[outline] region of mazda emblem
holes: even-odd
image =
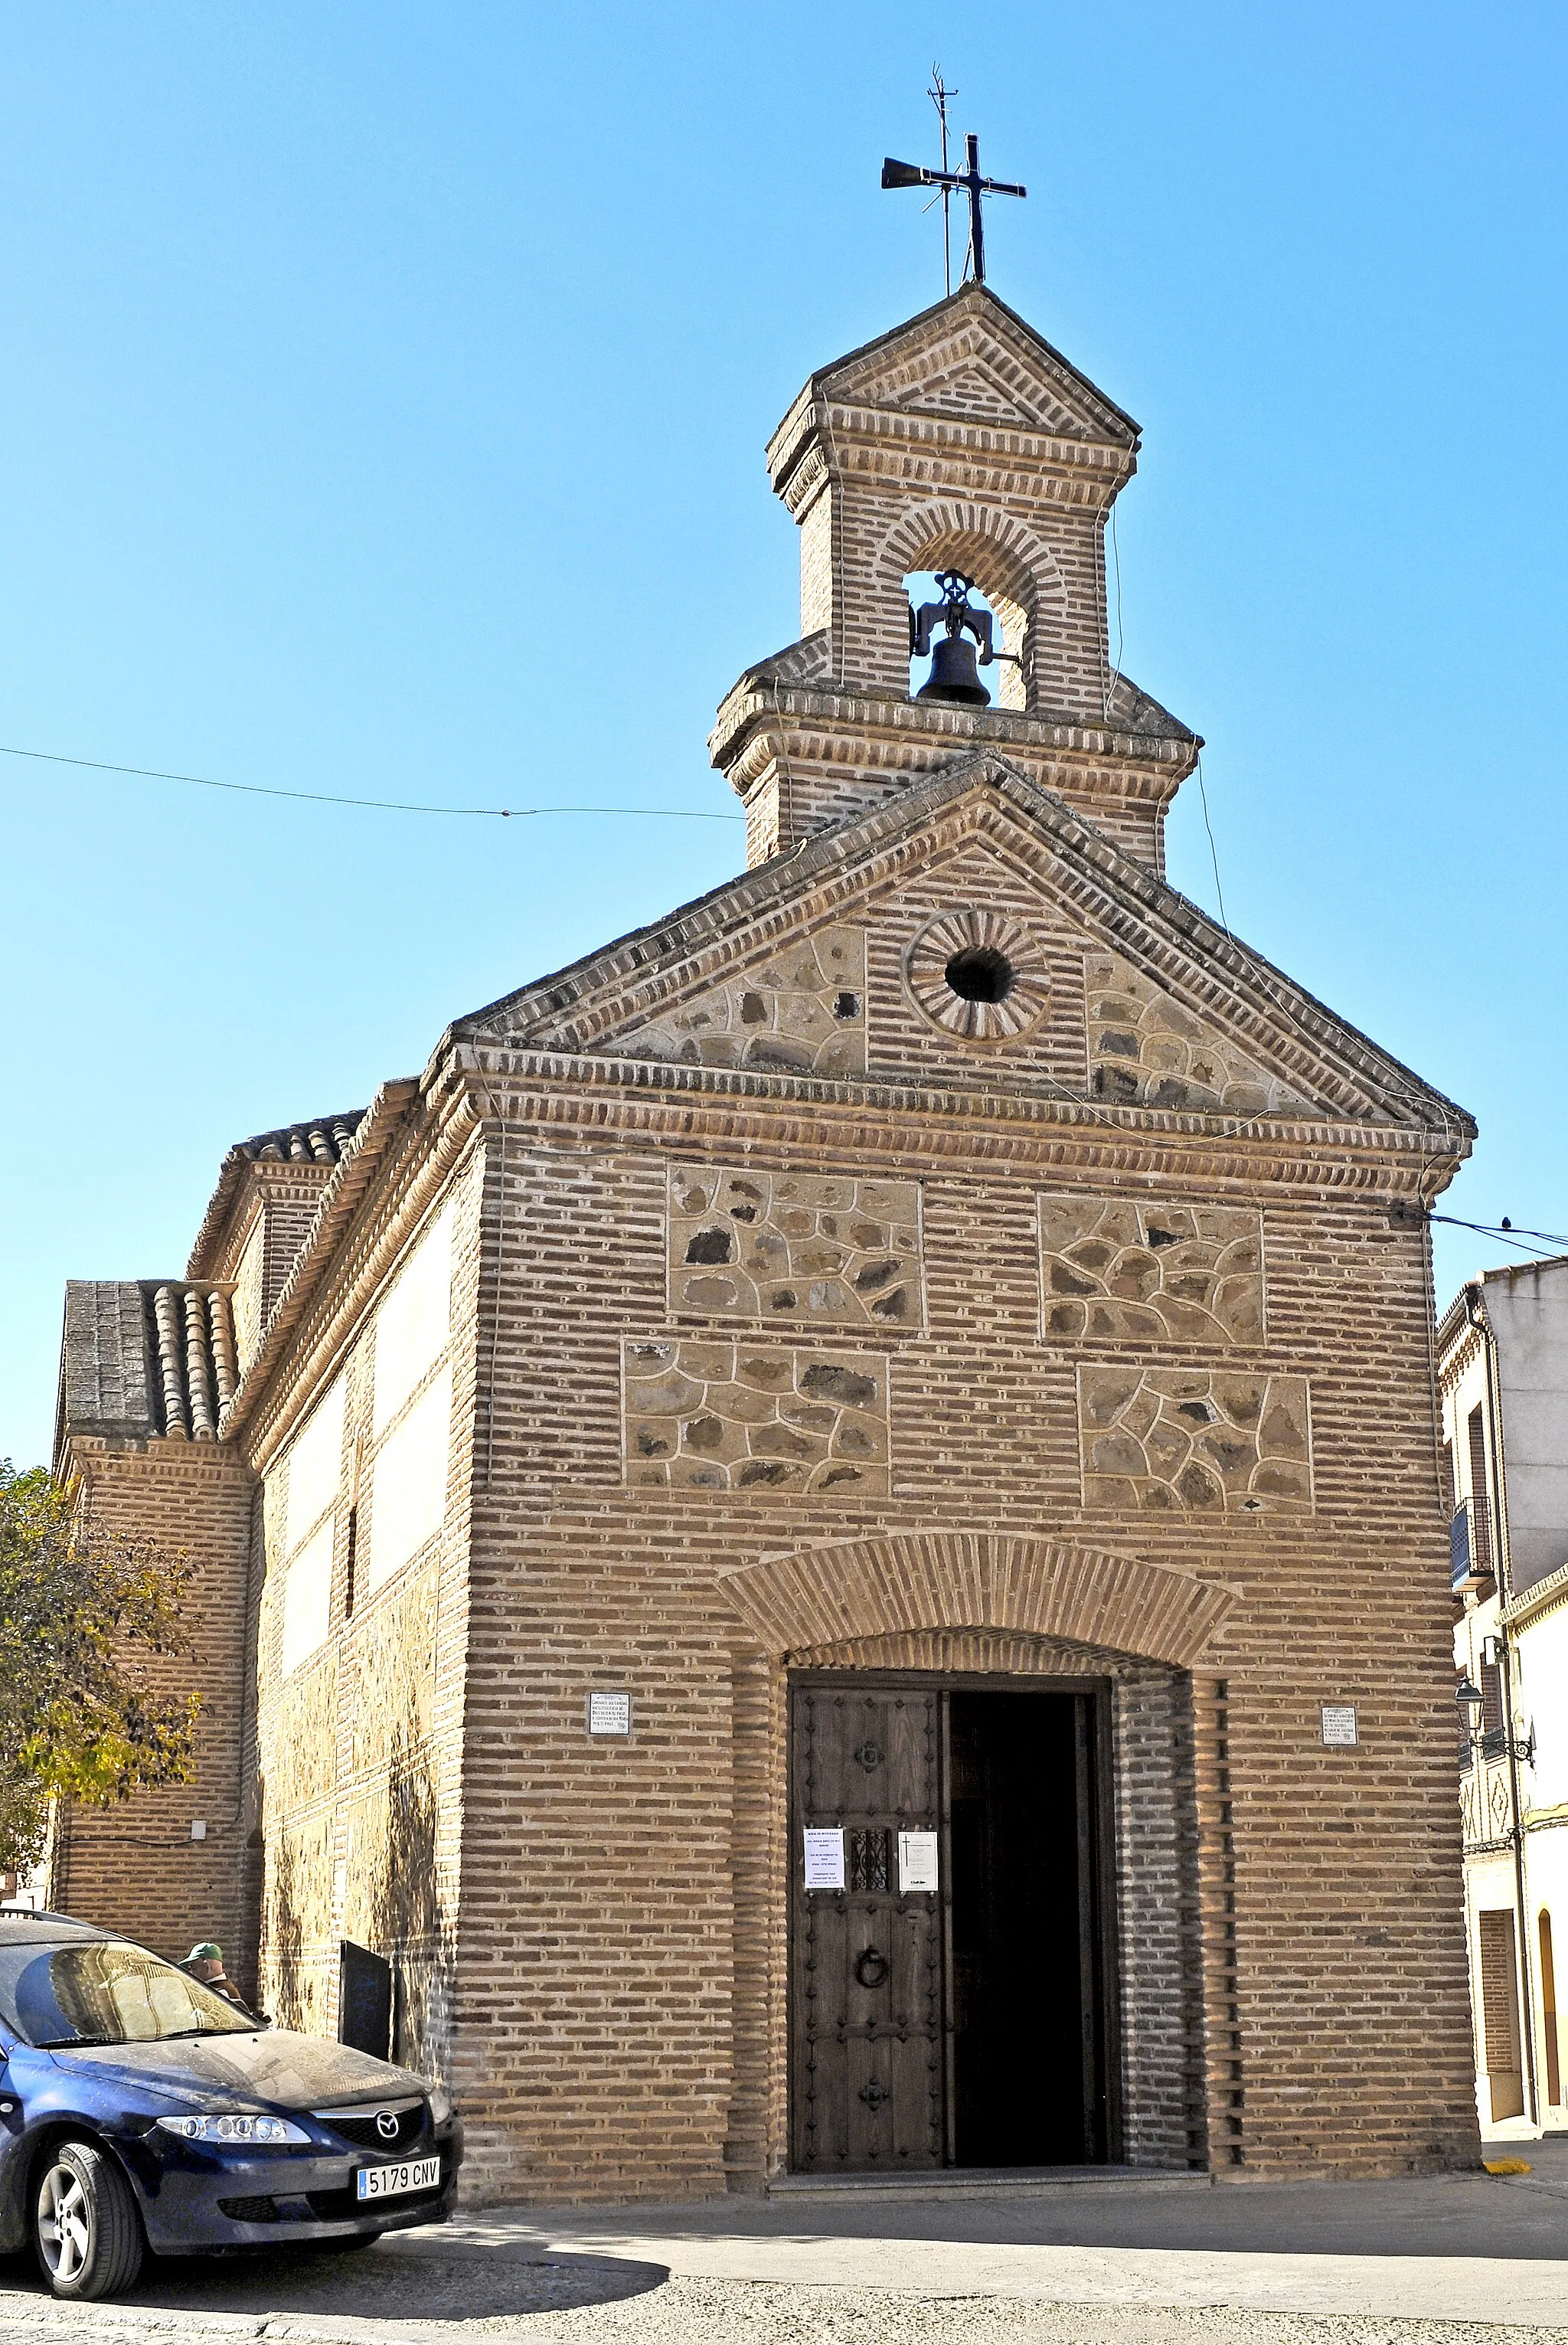
[[[378,2133],[384,2140],[392,2141],[396,2139],[400,2129],[400,2118],[396,2113],[384,2110],[378,2114],[376,2120]]]

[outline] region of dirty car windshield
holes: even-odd
[[[193,2034],[248,2032],[255,2024],[231,2004],[166,1962],[133,1944],[113,1941],[67,1944],[0,1944],[0,2019],[30,2045],[38,2046],[148,2042]]]

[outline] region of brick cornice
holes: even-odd
[[[1452,1149],[1444,1135],[1407,1127],[1250,1118],[1242,1129],[1219,1118],[1139,1108],[1118,1109],[1067,1097],[933,1090],[889,1081],[840,1081],[638,1059],[614,1059],[464,1042],[452,1048],[451,1071],[481,1078],[511,1120],[564,1130],[617,1131],[685,1145],[758,1142],[831,1169],[854,1154],[894,1163],[1013,1163],[1045,1170],[1069,1166],[1126,1176],[1158,1175],[1325,1189],[1439,1193],[1469,1148]]]
[[[1466,1324],[1459,1340],[1449,1345],[1441,1354],[1438,1374],[1439,1389],[1446,1393],[1457,1385],[1479,1355],[1484,1345],[1486,1330],[1481,1325],[1472,1322]]]
[[[972,488],[979,480],[996,495],[1040,495],[1098,506],[1109,502],[1137,470],[1136,450],[1088,438],[1013,425],[969,421],[957,415],[912,405],[885,406],[803,395],[769,449],[775,490],[797,521],[826,478],[841,477],[845,449],[854,447],[857,482],[912,472],[938,485],[947,477]]]
[[[722,703],[708,746],[711,762],[743,797],[774,757],[788,754],[874,773],[928,774],[937,759],[958,759],[985,747],[1027,760],[1043,787],[1052,787],[1048,775],[1059,769],[1070,787],[1095,786],[1164,804],[1191,771],[1203,742],[1191,733],[1160,735],[996,708],[976,710],[840,685],[829,690],[780,683],[748,671]]]
[[[197,1441],[154,1433],[129,1435],[100,1435],[72,1428],[63,1435],[55,1467],[56,1477],[64,1482],[81,1481],[85,1492],[103,1471],[167,1472],[182,1484],[204,1478],[219,1483],[237,1474],[248,1480],[248,1464],[238,1452],[220,1442]]]
[[[1235,1599],[1229,1589],[1137,1558],[1055,1540],[971,1532],[899,1534],[798,1550],[721,1573],[717,1585],[764,1650],[779,1656],[888,1633],[931,1629],[997,1629],[1062,1639],[1190,1669],[1201,1658]]]
[[[1522,1595],[1512,1599],[1502,1610],[1502,1618],[1506,1627],[1522,1629],[1546,1614],[1560,1609],[1568,1603],[1568,1566],[1564,1566],[1548,1575]]]
[[[1133,451],[1087,437],[1038,431],[1004,423],[973,422],[938,410],[825,400],[812,404],[807,430],[835,443],[855,442],[858,457],[856,480],[875,480],[886,471],[902,479],[916,469],[920,477],[939,486],[947,475],[946,460],[951,460],[951,480],[972,488],[978,483],[998,496],[1032,494],[1061,498],[1065,488],[1076,502],[1109,501],[1137,469]],[[1086,496],[1086,476],[1095,484]]]

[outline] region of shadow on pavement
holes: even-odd
[[[1043,2188],[1027,2195],[967,2201],[888,2194],[857,2199],[851,2191],[675,2206],[477,2211],[456,2218],[460,2236],[494,2239],[526,2230],[557,2247],[647,2240],[656,2256],[660,2241],[713,2238],[867,2238],[1239,2253],[1568,2259],[1568,2174],[1544,2158],[1537,2176],[1508,2182],[1479,2172],[1362,2182],[1239,2183],[1169,2194],[1139,2189],[1137,2184]]]
[[[406,2233],[369,2249],[347,2254],[301,2249],[256,2251],[227,2258],[147,2258],[139,2283],[120,2301],[137,2309],[388,2320],[400,2323],[474,2322],[608,2304],[647,2293],[663,2285],[669,2275],[664,2266],[586,2253],[545,2251],[526,2241],[478,2255],[441,2238]],[[0,2291],[45,2293],[31,2255],[0,2259]]]

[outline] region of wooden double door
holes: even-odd
[[[791,1683],[790,2040],[792,2166],[811,2173],[1096,2163],[1118,2154],[1111,2027],[1117,2000],[1109,1870],[1108,1688],[1101,1682],[834,1673],[796,1677]]]

